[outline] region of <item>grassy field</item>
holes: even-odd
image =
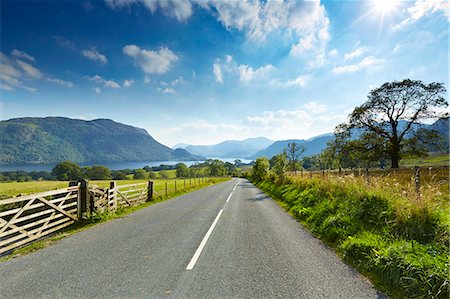
[[[67,181],[32,181],[28,182],[4,182],[0,183],[0,198],[8,198],[20,195],[24,195],[68,187],[70,183]],[[168,187],[168,192],[171,192],[175,190],[175,182],[176,182],[178,190],[183,189],[186,182],[186,187],[200,183],[199,182],[199,178],[191,179],[166,179],[168,180],[158,179],[154,179],[154,191],[160,194],[164,194],[166,182]],[[101,181],[92,180],[88,182],[90,186],[96,186],[100,188],[106,188],[110,185],[110,180],[106,181],[107,180]],[[115,182],[119,185],[124,185],[148,182],[148,180],[119,180]]]
[[[450,165],[450,161],[449,157],[450,157],[447,153],[442,155],[433,155],[428,157],[420,158],[406,158],[401,160],[400,162],[400,166],[403,167],[424,166],[448,166]]]
[[[335,175],[315,173],[312,180],[308,174],[289,177],[283,181],[274,178],[256,183],[259,187],[274,198],[283,207],[321,239],[334,248],[339,255],[365,275],[381,290],[393,298],[448,298],[450,282],[449,277],[449,240],[450,218],[448,169],[442,168],[434,172],[422,171],[420,194],[416,194],[415,183],[410,169],[398,170],[394,173],[384,171],[372,172],[369,184],[364,176],[358,176],[353,173]]]

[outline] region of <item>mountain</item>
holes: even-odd
[[[447,117],[448,118],[443,118],[439,119],[435,122],[433,124],[429,125],[428,129],[435,130],[441,135],[444,139],[445,148],[448,150],[450,146],[449,145],[449,118]]]
[[[53,163],[68,160],[78,163],[89,163],[139,161],[190,160],[196,160],[197,157],[184,153],[177,152],[159,143],[148,134],[146,130],[115,122],[108,119],[99,119],[88,121],[58,117],[47,117],[45,118],[17,118],[0,122],[0,164],[28,164]]]
[[[182,148],[177,148],[173,150],[173,155],[175,158],[175,160],[188,161],[196,161],[205,160],[205,158],[201,156],[197,155],[193,155],[186,150]]]
[[[288,140],[277,141],[265,149],[260,151],[253,155],[248,157],[250,159],[255,159],[258,157],[266,157],[270,159],[273,156],[277,154],[282,153],[287,146],[289,142],[294,142],[299,144],[305,147],[305,151],[303,155],[305,156],[309,156],[313,155],[318,154],[326,147],[328,142],[334,138],[334,134],[331,133],[320,135],[307,140],[294,140],[296,139]]]
[[[189,146],[190,146],[190,144],[180,143],[177,144],[173,146],[172,145],[172,149],[174,149],[174,150],[178,148],[185,149]]]
[[[228,158],[244,158],[250,156],[272,144],[273,141],[263,137],[259,137],[257,138],[251,138],[240,141],[234,140],[225,141],[221,143],[215,145],[203,146],[197,146],[191,145],[185,148],[188,151],[192,154],[199,155],[207,157]]]

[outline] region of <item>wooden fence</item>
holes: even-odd
[[[0,254],[38,239],[57,231],[72,224],[80,219],[79,206],[80,197],[79,192],[80,188],[78,184],[77,186],[35,194],[2,200],[0,200]]]
[[[92,213],[115,212],[118,208],[138,205],[153,200],[154,194],[158,196],[168,195],[168,183],[165,181],[164,194],[154,191],[154,182],[150,181],[143,183],[123,185],[118,185],[114,182],[110,182],[109,188],[100,188],[94,185],[90,186],[88,181],[82,180],[77,182],[70,182],[69,187],[35,194],[0,200],[0,255],[60,230],[78,221],[89,217]],[[170,181],[174,186],[169,191],[176,192],[187,187],[192,187],[192,180],[194,180],[194,184],[206,183],[209,178],[198,178],[183,181],[183,185],[177,187],[177,180]]]

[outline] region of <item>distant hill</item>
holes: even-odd
[[[52,163],[68,160],[78,163],[89,163],[139,161],[190,160],[195,160],[199,158],[182,152],[175,151],[159,143],[148,134],[146,130],[115,122],[108,119],[99,119],[88,121],[58,117],[47,117],[45,118],[17,118],[0,122],[0,164],[29,164]]]
[[[428,129],[436,130],[444,139],[445,147],[447,150],[448,151],[450,147],[449,144],[449,119],[448,117],[446,118],[442,118],[433,123],[434,124],[429,125]]]
[[[250,159],[255,159],[258,157],[265,157],[270,158],[277,154],[282,153],[287,146],[289,142],[294,142],[304,146],[305,150],[303,156],[309,156],[313,155],[318,154],[326,147],[327,143],[334,138],[334,133],[329,133],[325,134],[306,140],[301,139],[299,140],[295,139],[287,140],[277,141],[265,149],[260,151],[253,155],[248,157]]]
[[[186,149],[186,147],[190,146],[190,144],[180,143],[177,144],[173,146],[172,145],[172,149],[174,149],[174,150],[178,148],[185,149]]]
[[[250,156],[272,144],[273,141],[263,137],[259,137],[257,138],[251,138],[240,141],[234,140],[225,141],[221,143],[215,145],[205,146],[197,146],[191,145],[185,148],[186,150],[195,155],[199,155],[207,157],[228,158],[244,158]]]

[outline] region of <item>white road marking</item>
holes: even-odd
[[[230,200],[233,193],[234,192],[231,192],[226,201],[226,202],[230,202],[228,201]]]
[[[234,192],[237,186],[237,184],[236,184],[233,189]]]
[[[220,217],[223,212],[223,209],[221,209],[215,219],[211,226],[207,232],[199,246],[196,251],[194,255],[189,263],[186,268],[186,270],[192,270],[194,267],[199,257],[209,238]]]

